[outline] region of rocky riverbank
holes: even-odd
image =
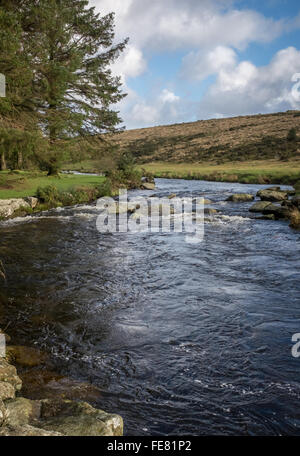
[[[5,218],[11,217],[16,211],[24,210],[26,211],[29,209],[35,209],[39,202],[38,198],[34,197],[26,197],[24,198],[18,198],[6,199],[0,200],[0,217]]]
[[[56,386],[52,395],[44,391],[47,397],[34,400],[22,397],[22,380],[11,360],[13,359],[17,364],[31,366],[43,361],[43,354],[33,348],[8,345],[5,357],[0,357],[0,436],[123,436],[123,420],[119,415],[106,413],[102,410],[96,409],[86,402],[67,399],[65,395],[57,393]],[[7,342],[11,339],[0,330],[1,340],[5,337]],[[70,382],[64,387],[71,390]],[[80,390],[78,381],[75,390]],[[73,380],[73,386],[77,383]]]

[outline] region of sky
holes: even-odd
[[[300,109],[300,85],[296,84],[300,76],[300,0],[110,0],[90,0],[90,4],[102,15],[115,11],[115,41],[121,41],[128,36],[129,42],[126,49],[112,66],[113,73],[120,76],[123,84],[123,91],[128,95],[115,107],[119,112],[127,129],[138,128],[216,118]]]

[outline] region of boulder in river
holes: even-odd
[[[291,199],[291,203],[296,207],[299,209],[300,209],[300,195],[298,195],[296,196]]]
[[[296,229],[300,229],[300,213],[299,209],[295,208],[291,213],[290,218],[290,227]]]
[[[147,190],[154,190],[155,188],[155,183],[151,182],[143,182],[143,183],[141,187],[142,189]]]
[[[279,202],[287,199],[289,197],[288,196],[287,192],[283,191],[278,191],[266,189],[264,190],[260,190],[257,194],[256,196],[258,197],[263,201],[275,202]]]
[[[264,215],[273,214],[276,220],[277,219],[287,219],[290,217],[291,213],[291,209],[287,207],[282,206],[278,206],[274,204],[271,204],[266,207],[265,208],[262,212]]]
[[[267,206],[271,205],[271,202],[265,201],[257,201],[259,202],[255,202],[249,209],[250,212],[258,213],[263,211]]]
[[[252,201],[254,200],[254,196],[251,194],[242,193],[238,194],[234,194],[229,196],[226,201],[239,202],[245,202]]]
[[[207,215],[211,215],[215,214],[219,212],[217,209],[209,208],[204,208],[204,214]]]

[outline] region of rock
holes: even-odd
[[[275,219],[286,219],[290,217],[291,212],[290,208],[287,207],[277,206],[273,204],[268,205],[262,212],[265,215],[273,214],[275,217]]]
[[[208,204],[212,204],[214,203],[210,200],[205,198],[204,197],[203,202],[204,205]]]
[[[10,383],[6,382],[0,382],[0,400],[4,401],[8,399],[13,399],[15,396],[15,389]]]
[[[141,187],[142,189],[149,190],[154,190],[155,188],[155,183],[145,182],[144,182]]]
[[[3,217],[10,217],[17,210],[21,208],[31,208],[30,204],[23,199],[21,198],[12,198],[14,199],[0,200],[0,216]]]
[[[300,211],[296,208],[291,212],[290,219],[290,227],[296,229],[300,229]]]
[[[123,436],[123,420],[119,415],[109,414],[101,410],[97,410],[87,403],[83,402],[75,402],[67,400],[62,401],[44,400],[42,403],[42,412],[40,425],[47,430],[53,430],[68,436]]]
[[[0,382],[3,382],[11,384],[17,391],[21,389],[22,385],[22,381],[21,380],[17,374],[16,368],[8,363],[4,358],[0,358]]]
[[[291,203],[299,209],[300,209],[300,196],[298,196],[300,195],[296,196],[291,199]]]
[[[254,196],[250,194],[234,194],[230,196],[229,196],[226,201],[239,202],[246,202],[254,200]]]
[[[33,210],[37,205],[39,201],[38,198],[34,197],[26,197],[25,196],[24,201],[28,203]]]
[[[258,219],[265,220],[275,220],[275,215],[273,214],[267,214],[269,215],[265,215],[261,217],[256,218]]]
[[[251,212],[262,212],[265,208],[271,204],[271,202],[263,201],[258,201],[251,206],[249,210]]]
[[[17,437],[22,436],[20,437],[27,436],[62,436],[62,434],[57,432],[46,430],[29,425],[26,425],[22,426],[15,427],[11,426],[8,426],[0,427],[0,436],[4,436],[11,437],[15,436]]]
[[[264,190],[273,191],[281,191],[281,190],[280,186],[272,186],[274,187],[269,187],[266,189]]]
[[[31,367],[39,365],[45,363],[46,359],[47,359],[47,355],[39,350],[34,348],[23,346],[8,346],[6,349],[6,357],[9,362],[14,362],[22,366]]]
[[[5,403],[7,409],[8,415],[6,422],[9,426],[15,427],[22,426],[28,424],[32,424],[40,418],[41,414],[41,401],[34,401],[20,397],[14,400],[8,401]]]
[[[83,400],[92,402],[98,400],[101,396],[101,391],[96,387],[86,382],[82,382],[66,377],[45,369],[32,369],[20,374],[23,383],[22,394],[31,399],[35,399],[56,398],[74,400]]]
[[[1,428],[1,427],[7,419],[8,415],[7,409],[6,408],[2,400],[0,400],[0,430]]]
[[[269,201],[271,202],[282,201],[288,198],[288,194],[286,192],[282,191],[276,191],[267,189],[265,190],[261,190],[258,192],[257,193],[257,197],[258,197],[263,201]]]
[[[210,208],[204,208],[204,214],[207,215],[212,215],[218,213],[218,210]]]
[[[171,199],[176,198],[176,194],[174,193],[173,193],[169,195],[168,198],[169,199]]]

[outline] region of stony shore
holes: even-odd
[[[0,436],[123,436],[123,420],[119,415],[111,414],[93,407],[88,402],[66,399],[62,395],[56,394],[42,399],[34,400],[22,397],[22,381],[15,366],[11,363],[11,359],[17,360],[17,362],[30,365],[38,355],[38,351],[27,347],[19,347],[7,345],[6,357],[0,357]],[[8,342],[9,337],[0,330],[0,343],[4,336]]]

